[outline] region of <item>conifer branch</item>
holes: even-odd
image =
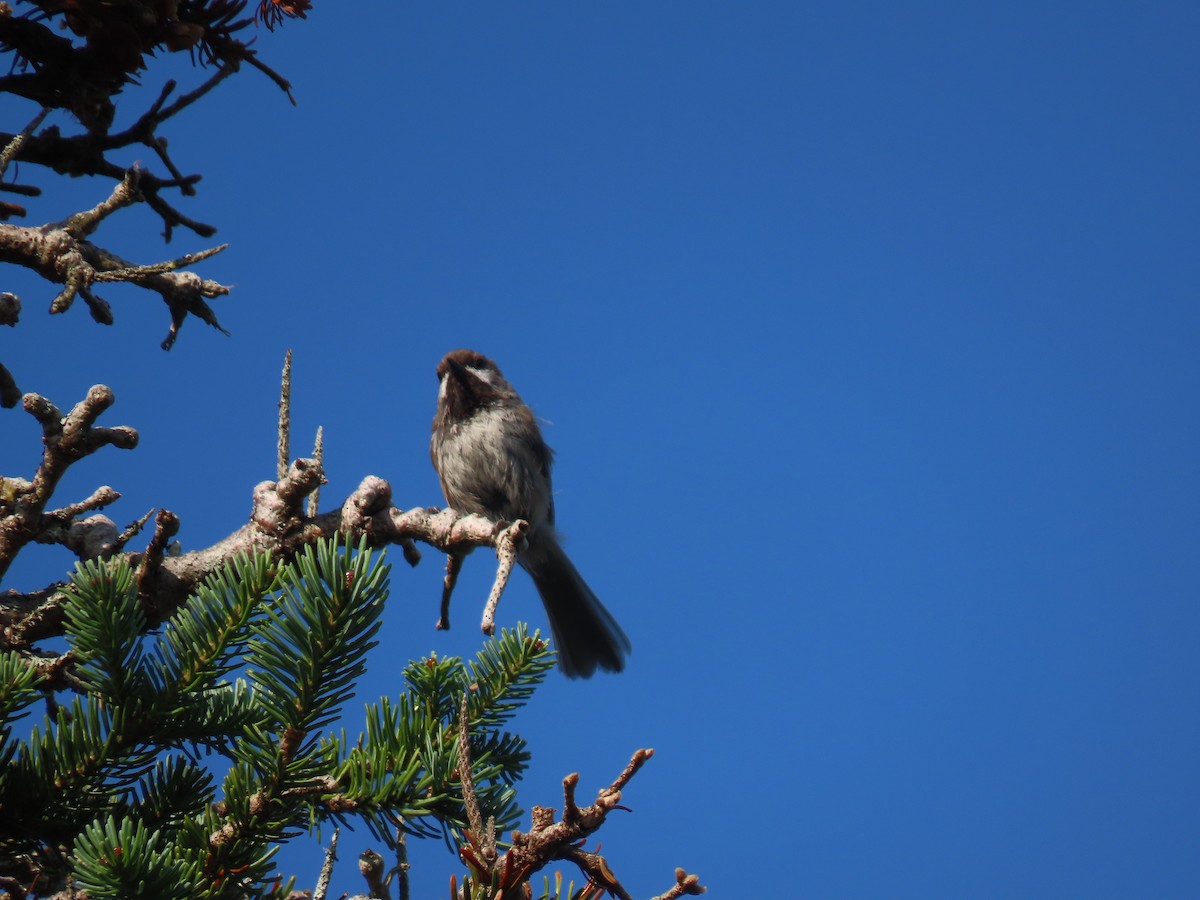
[[[42,463],[32,479],[0,479],[0,578],[26,544],[35,540],[64,544],[84,559],[123,551],[137,572],[137,583],[150,627],[171,615],[211,572],[238,553],[264,550],[284,562],[322,538],[364,539],[370,549],[399,544],[410,566],[421,560],[413,541],[425,542],[457,560],[476,547],[495,547],[501,556],[489,604],[491,615],[506,584],[524,523],[494,523],[482,517],[424,507],[402,510],[391,505],[392,487],[380,477],[368,476],[338,508],[312,516],[305,501],[326,481],[322,466],[314,459],[293,460],[282,479],[260,483],[254,490],[250,522],[209,548],[168,556],[168,545],[180,528],[180,519],[167,509],[157,512],[155,532],[144,552],[120,550],[133,533],[118,535],[112,521],[101,517],[86,523],[74,522],[74,515],[112,503],[119,496],[109,488],[100,488],[87,499],[47,514],[43,511],[68,466],[108,444],[127,450],[137,446],[137,431],[127,427],[103,428],[95,425],[98,416],[115,401],[110,389],[99,384],[65,417],[49,400],[32,393],[24,398],[25,409],[42,424],[45,444]],[[59,584],[34,592],[9,591],[0,595],[0,647],[28,652],[36,641],[62,634],[63,585]]]

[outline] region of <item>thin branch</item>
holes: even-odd
[[[532,826],[529,833],[513,830],[510,850],[489,865],[482,865],[477,855],[478,841],[459,849],[465,859],[500,887],[506,897],[511,890],[518,897],[532,875],[555,860],[572,861],[588,878],[590,883],[599,887],[621,900],[632,900],[631,896],[620,883],[603,857],[583,849],[583,842],[603,825],[612,809],[626,809],[620,805],[621,792],[637,772],[653,754],[653,749],[640,749],[634,753],[628,765],[609,786],[599,791],[595,804],[580,808],[574,797],[580,776],[575,772],[563,779],[565,809],[561,821],[554,822],[554,809],[535,806],[532,810]],[[657,900],[672,900],[685,894],[699,894],[705,891],[696,877],[676,869],[676,885]],[[468,839],[478,829],[473,824]]]
[[[575,863],[588,877],[590,883],[598,885],[604,890],[621,900],[634,900],[628,891],[619,883],[607,862],[602,856],[573,847],[566,850],[560,858]]]
[[[20,55],[33,53],[34,71],[0,77],[0,91],[18,94],[40,103],[44,109],[22,135],[0,134],[0,141],[9,146],[0,162],[0,177],[7,162],[16,159],[47,167],[61,175],[85,175],[116,176],[122,171],[105,154],[139,143],[153,150],[169,174],[168,179],[147,175],[142,188],[148,204],[163,218],[165,238],[169,241],[175,226],[184,226],[207,238],[216,229],[188,218],[157,195],[161,188],[177,188],[185,195],[193,195],[200,175],[183,175],[170,156],[166,139],[155,133],[161,125],[209,93],[247,61],[277,83],[295,104],[287,81],[260,60],[246,44],[232,37],[230,32],[247,24],[249,20],[221,29],[199,26],[207,45],[202,55],[220,66],[196,88],[167,103],[177,83],[170,79],[144,113],[122,131],[110,132],[115,105],[111,95],[120,89],[121,77],[112,83],[92,84],[87,81],[87,63],[80,70],[77,57],[94,50],[90,41],[87,48],[76,47],[42,24],[33,38],[5,29],[4,41]],[[83,133],[63,137],[57,128],[31,135],[50,108],[69,108],[86,128]],[[0,217],[24,214],[24,209],[14,204],[0,204]],[[49,55],[36,49],[49,46],[56,51]],[[0,28],[13,25],[11,20],[0,19]],[[167,50],[184,49],[167,41]]]
[[[487,835],[474,786],[469,743],[468,693],[464,691],[461,699],[458,726],[458,771],[469,827],[476,840],[482,844],[485,864],[492,865],[495,861],[495,834]]]
[[[113,148],[138,143],[149,145],[161,159],[166,153],[165,144],[143,125],[135,124],[119,135],[98,135],[87,133],[64,138],[54,129],[48,129],[27,139],[14,156],[21,161],[50,168],[58,174],[74,176],[87,175],[121,179],[126,170],[103,156],[109,142]],[[194,187],[203,177],[198,174],[183,176],[172,163],[168,168],[172,178],[162,178],[148,171],[141,172],[141,197],[163,220],[168,243],[174,226],[186,227],[202,237],[211,237],[216,231],[215,227],[187,217],[160,196],[160,190],[177,188],[186,195],[195,194]],[[0,140],[12,140],[13,136],[0,133]],[[35,189],[31,193],[41,193]]]
[[[100,509],[117,501],[121,495],[110,487],[104,486],[97,489],[86,499],[44,514],[48,518],[54,518],[65,522],[80,515],[85,512],[96,509]]]
[[[289,347],[286,353],[281,379],[281,391],[279,405],[277,454],[277,478],[283,478],[286,474],[290,458],[290,432],[292,351]]]
[[[324,457],[323,450],[323,427],[318,426],[314,446],[312,458],[323,468]],[[317,515],[319,508],[320,485],[309,497],[307,511],[309,518]]]
[[[697,875],[687,873],[683,868],[676,868],[675,872],[676,882],[670,889],[651,900],[674,900],[685,895],[698,895],[706,893],[706,888],[700,885]]]
[[[51,110],[49,106],[43,106],[21,133],[11,139],[0,155],[0,179],[2,179],[10,163],[16,156],[29,137],[43,122]]]
[[[112,324],[113,317],[110,305],[90,289],[94,283],[123,282],[157,292],[168,307],[172,324],[163,345],[166,350],[172,346],[188,313],[227,334],[205,299],[226,295],[231,290],[226,286],[181,269],[203,261],[225,249],[229,245],[221,245],[152,264],[136,264],[86,240],[105,218],[139,200],[151,203],[154,195],[147,193],[147,175],[137,168],[128,170],[108,197],[91,209],[75,213],[62,222],[35,227],[0,224],[0,260],[29,268],[49,281],[64,285],[49,307],[52,313],[64,313],[78,296],[85,298],[94,319],[103,324]]]
[[[257,55],[249,51],[245,57],[245,61],[274,81],[277,85],[288,97],[294,107],[297,102],[291,92],[291,85],[289,81],[269,66],[258,59]]]
[[[163,122],[175,115],[201,98],[240,68],[236,61],[225,62],[207,81],[191,91],[181,95],[169,106],[163,109],[156,117],[156,124]]]
[[[88,307],[93,320],[100,324],[109,325],[113,324],[114,318],[110,304],[85,286],[79,286],[78,291],[79,295],[83,297]]]
[[[610,786],[601,790],[599,795],[603,798],[617,795],[618,800],[620,793],[633,777],[653,755],[654,751],[650,748],[636,750],[630,761]]]
[[[139,533],[146,523],[155,512],[153,508],[132,523],[118,536],[117,545],[118,550],[122,548],[134,537]]]
[[[395,845],[397,857],[397,863],[394,869],[398,883],[398,900],[410,900],[410,893],[409,872],[410,866],[408,860],[406,834],[402,828],[397,828]]]
[[[329,887],[336,858],[336,849],[341,828],[335,827],[332,837],[321,868],[317,884],[313,894],[313,900],[325,900]]]
[[[73,463],[108,445],[129,450],[136,446],[138,438],[136,430],[124,426],[113,428],[95,427],[95,420],[115,401],[111,389],[98,384],[65,416],[47,399],[36,394],[26,394],[23,399],[23,407],[42,424],[44,446],[42,460],[29,486],[10,501],[0,502],[0,580],[5,574],[22,547],[43,535],[50,524],[62,524],[65,513],[45,519],[43,513],[59,481]],[[109,488],[98,492],[82,504],[64,507],[65,511],[83,511],[115,500],[115,493]]]
[[[136,165],[129,168],[119,184],[115,187],[110,196],[91,209],[75,213],[56,227],[68,233],[72,238],[81,239],[93,233],[102,221],[117,210],[132,205],[140,199],[138,189],[141,178],[141,171]]]
[[[229,248],[228,243],[184,255],[175,259],[147,265],[136,265],[96,273],[93,280],[97,282],[113,282],[124,281],[137,282],[144,277],[172,272],[205,260]]]
[[[137,566],[135,577],[139,595],[143,599],[147,612],[151,612],[156,620],[160,617],[157,600],[158,592],[157,588],[161,575],[161,565],[167,555],[171,539],[179,532],[180,520],[176,514],[168,510],[159,509],[155,517],[155,530]]]
[[[277,482],[263,482],[254,489],[250,522],[217,543],[199,551],[161,557],[153,570],[154,578],[143,587],[150,593],[142,598],[150,625],[169,617],[210,573],[238,552],[267,551],[277,560],[286,561],[319,539],[340,536],[349,542],[365,538],[369,549],[421,541],[445,553],[463,555],[470,547],[494,546],[501,527],[478,515],[462,515],[451,509],[414,508],[406,511],[390,506],[391,488],[385,480],[369,475],[339,508],[311,517],[303,515],[306,496],[324,480],[323,470],[312,460],[294,460],[285,478]],[[61,584],[28,594],[11,591],[0,594],[0,645],[20,650],[46,638],[62,634],[64,593]],[[142,553],[125,553],[135,568],[141,565]],[[0,535],[9,522],[0,516]]]

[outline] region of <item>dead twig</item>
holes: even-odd
[[[0,260],[31,269],[47,280],[63,286],[50,305],[51,314],[65,313],[79,295],[87,302],[93,319],[102,324],[113,324],[111,305],[93,291],[94,284],[122,282],[157,292],[168,308],[172,324],[162,347],[169,349],[188,313],[226,334],[207,300],[230,293],[229,287],[182,270],[222,252],[229,245],[221,245],[152,264],[135,264],[88,240],[104,220],[119,210],[149,198],[145,191],[146,174],[136,167],[127,170],[109,196],[90,209],[77,212],[61,222],[37,227],[0,224]],[[6,316],[10,325],[16,316]]]
[[[41,463],[28,487],[13,489],[11,498],[0,498],[0,580],[23,546],[45,536],[48,529],[59,527],[81,512],[102,507],[115,500],[118,495],[110,488],[100,489],[82,503],[69,505],[47,516],[43,513],[60,480],[72,464],[109,444],[120,449],[131,449],[136,446],[138,438],[136,430],[124,426],[112,428],[95,426],[96,419],[115,401],[111,389],[98,384],[65,416],[48,399],[36,394],[25,394],[22,401],[24,409],[42,424],[44,446]]]

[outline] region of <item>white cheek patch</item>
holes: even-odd
[[[466,370],[478,378],[485,383],[490,385],[494,385],[496,372],[491,369],[485,369],[468,366]]]

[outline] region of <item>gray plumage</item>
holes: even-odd
[[[438,366],[439,394],[431,441],[431,455],[448,504],[459,512],[480,514],[495,520],[525,519],[530,525],[525,548],[518,554],[518,563],[529,572],[546,609],[563,673],[571,677],[589,677],[595,670],[622,671],[631,644],[621,628],[580,575],[563,550],[555,531],[551,476],[552,452],[544,441],[532,412],[490,359],[472,350],[456,350],[446,355]]]

